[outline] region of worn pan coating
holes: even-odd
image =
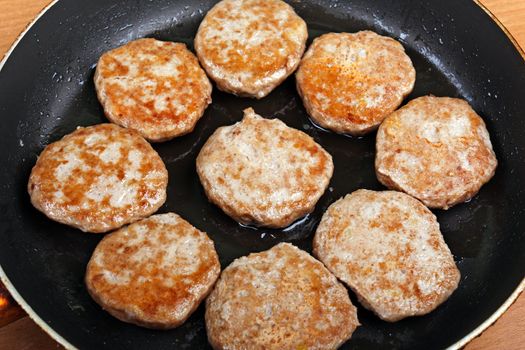
[[[118,321],[102,310],[89,296],[83,284],[86,263],[102,235],[92,235],[52,222],[31,206],[26,190],[28,175],[43,147],[79,126],[105,122],[93,85],[94,64],[103,52],[136,38],[146,37],[185,42],[191,47],[197,26],[213,1],[144,1],[70,0],[54,3],[32,26],[14,48],[0,71],[0,112],[2,119],[0,146],[2,163],[0,201],[1,219],[0,262],[2,279],[17,299],[48,332],[67,347],[121,349],[170,348],[193,349],[208,348],[204,326],[202,306],[182,327],[168,331],[148,330]],[[461,285],[448,301],[431,314],[394,323],[385,323],[359,307],[361,326],[344,348],[360,349],[431,348],[457,347],[477,334],[517,296],[525,274],[525,117],[525,64],[519,51],[504,33],[479,6],[469,0],[407,1],[378,0],[330,1],[301,1],[290,2],[308,24],[310,40],[326,31],[354,31],[369,29],[397,38],[404,44],[417,69],[417,85],[409,99],[429,93],[466,98],[486,121],[499,162],[495,177],[469,202],[445,211],[436,211],[444,235],[462,273]],[[291,77],[266,98],[258,101],[236,97],[214,90],[212,103],[192,134],[155,146],[167,165],[170,176],[167,201],[160,212],[175,211],[199,228],[208,232],[216,244],[223,267],[239,256],[266,249],[281,241],[288,241],[310,251],[312,235],[324,210],[336,199],[358,188],[382,189],[374,174],[374,134],[359,139],[335,135],[315,128],[307,118]],[[260,115],[280,118],[293,127],[307,131],[334,156],[335,172],[329,189],[308,218],[286,230],[255,230],[239,226],[206,200],[195,171],[195,156],[208,137],[217,127],[240,120],[243,108],[253,106]]]

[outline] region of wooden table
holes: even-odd
[[[6,300],[0,285],[0,349],[35,349],[44,350],[61,348],[59,346],[16,306],[5,308]],[[525,348],[525,292],[499,320],[479,337],[473,340],[465,349],[469,350],[494,349],[517,350]],[[18,35],[40,10],[47,4],[50,0],[0,0],[0,55],[4,54]],[[505,25],[521,46],[525,49],[525,0],[480,0],[484,5]],[[13,304],[12,300],[6,302]]]

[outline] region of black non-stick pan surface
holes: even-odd
[[[56,2],[32,27],[14,49],[0,72],[0,146],[2,170],[0,174],[0,263],[9,284],[44,322],[72,346],[87,349],[208,349],[202,306],[179,328],[167,331],[149,330],[119,321],[105,312],[89,297],[83,282],[86,265],[93,250],[103,235],[85,233],[51,221],[31,206],[26,186],[30,171],[43,147],[79,127],[107,122],[95,94],[93,76],[95,64],[102,53],[136,38],[147,37],[184,42],[191,48],[198,25],[213,3],[169,0],[145,1],[70,0]],[[485,120],[499,161],[495,177],[470,201],[445,211],[435,210],[442,231],[462,274],[460,286],[450,299],[429,315],[387,324],[359,306],[358,317],[362,324],[343,348],[353,349],[442,348],[455,344],[490,317],[518,287],[525,273],[525,71],[523,58],[504,33],[478,5],[468,0],[408,1],[311,1],[301,0],[290,3],[309,26],[309,41],[324,32],[371,30],[396,38],[403,43],[417,70],[416,87],[407,100],[423,95],[451,96],[465,98]],[[223,268],[239,256],[267,249],[284,240],[310,252],[313,234],[323,212],[336,199],[359,188],[383,189],[374,175],[375,133],[357,139],[320,130],[311,123],[297,94],[293,75],[263,100],[240,98],[214,90],[213,101],[191,134],[154,146],[166,164],[169,174],[168,199],[159,212],[175,211],[214,239]],[[329,188],[317,204],[315,211],[304,220],[284,230],[253,229],[240,226],[207,201],[195,171],[195,158],[204,142],[217,127],[239,121],[248,105],[263,116],[282,119],[286,123],[311,135],[333,155],[335,171]]]

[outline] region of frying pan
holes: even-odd
[[[168,331],[148,330],[118,321],[105,312],[88,296],[83,281],[86,264],[102,235],[88,234],[51,221],[31,206],[26,190],[29,173],[43,147],[78,127],[105,122],[93,85],[94,66],[103,52],[137,38],[149,37],[186,43],[190,48],[199,23],[214,1],[165,0],[146,1],[69,0],[56,2],[33,24],[6,59],[0,73],[1,152],[0,193],[0,262],[2,279],[17,300],[41,326],[66,347],[121,349],[169,348],[208,349],[202,306],[179,328]],[[337,1],[303,0],[290,3],[309,26],[309,41],[327,31],[355,31],[368,29],[396,38],[403,43],[417,70],[417,81],[414,91],[407,100],[426,94],[461,97],[469,101],[486,122],[499,162],[495,177],[468,203],[458,205],[446,211],[435,211],[444,236],[462,273],[460,286],[450,299],[429,315],[411,318],[395,323],[383,322],[360,306],[358,313],[361,325],[343,348],[361,349],[432,348],[459,347],[478,334],[509,306],[523,288],[525,269],[525,165],[522,158],[525,153],[525,65],[520,53],[504,33],[477,4],[466,0],[413,1],[367,0]],[[288,241],[310,252],[312,236],[323,212],[336,199],[359,188],[382,189],[375,176],[373,167],[375,134],[359,138],[351,138],[317,129],[309,120],[295,89],[293,75],[262,101],[240,98],[214,90],[212,103],[191,134],[154,146],[165,162],[169,172],[168,200],[159,212],[174,211],[208,234],[215,242],[223,268],[238,256],[267,249],[281,241]],[[219,126],[231,124],[241,119],[243,109],[249,106],[263,116],[282,119],[286,123],[311,135],[334,156],[335,172],[329,188],[308,217],[284,230],[259,230],[240,226],[207,201],[195,172],[195,157],[210,134]]]

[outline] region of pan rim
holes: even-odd
[[[511,42],[517,50],[521,56],[525,61],[525,51],[514,37],[502,22],[484,5],[479,1],[481,0],[473,0],[473,2],[485,12],[492,20],[503,32]]]
[[[73,350],[78,349],[63,337],[44,321],[32,308],[18,292],[10,280],[0,264],[0,279],[7,289],[13,298],[36,324],[54,340],[68,350]],[[460,349],[467,345],[470,341],[479,336],[488,328],[496,322],[510,307],[518,298],[525,289],[525,276],[513,292],[501,305],[497,310],[478,326],[455,343],[446,348],[453,350]],[[0,63],[0,72],[9,58],[20,42],[30,30],[46,12],[59,2],[59,0],[53,0],[41,10],[17,37],[4,55]],[[478,0],[473,0],[473,3],[483,10],[500,29],[511,42],[522,58],[525,60],[525,51],[506,27],[489,9]]]
[[[65,339],[42,319],[32,308],[18,292],[17,290],[11,282],[0,263],[0,279],[13,298],[36,324],[54,340],[68,350],[75,350],[78,349]],[[25,37],[28,32],[43,15],[60,0],[52,0],[40,11],[17,37],[16,39],[4,55],[0,63],[0,71],[2,70],[5,64],[22,39]]]

